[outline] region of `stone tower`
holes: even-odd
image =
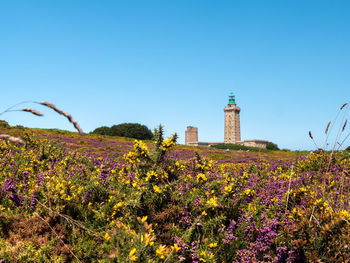
[[[198,129],[197,127],[189,126],[188,126],[186,131],[185,134],[185,144],[188,145],[188,143],[194,142],[198,142]]]
[[[230,93],[229,98],[229,102],[226,108],[224,108],[225,116],[225,124],[224,143],[231,143],[235,144],[241,140],[240,129],[240,108],[236,105],[234,93]]]

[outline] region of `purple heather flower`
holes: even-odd
[[[84,198],[84,202],[88,202],[91,192],[91,190],[89,190],[85,192]]]
[[[296,262],[299,258],[299,249],[295,247],[294,246],[293,250],[289,251],[288,254],[288,258],[286,259],[286,263],[291,263]]]
[[[3,191],[3,192],[7,192],[10,193],[6,195],[6,198],[10,199],[13,203],[16,206],[20,206],[22,202],[20,197],[17,192],[13,178],[9,178],[7,179],[6,180],[4,184]]]
[[[234,221],[236,220],[231,220],[231,222],[229,226],[226,231],[226,234],[223,240],[223,244],[227,244],[231,243],[232,240],[237,240],[238,238],[234,236],[233,232],[235,228],[235,226],[238,224]]]
[[[33,192],[31,196],[31,200],[30,205],[31,208],[34,208],[36,204],[36,193]]]
[[[40,173],[35,175],[36,181],[38,186],[40,186],[45,179],[43,175]]]

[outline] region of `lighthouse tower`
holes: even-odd
[[[224,142],[227,143],[232,143],[234,144],[240,141],[241,141],[240,128],[240,108],[236,105],[234,93],[230,93],[229,97],[229,101],[227,106],[224,110],[225,116],[225,123],[224,138]]]

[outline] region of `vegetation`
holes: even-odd
[[[153,136],[152,132],[147,128],[147,126],[136,123],[122,123],[124,124],[114,125],[111,127],[103,126],[95,129],[92,133],[93,134],[105,135],[112,136],[116,136],[132,138],[142,140],[150,140],[154,137]]]
[[[62,147],[51,140],[41,139],[26,130],[25,143],[21,145],[0,140],[0,258],[7,262],[166,262],[344,262],[349,259],[350,225],[350,210],[348,197],[350,193],[350,164],[348,155],[339,151],[332,154],[320,151],[301,157],[294,161],[264,160],[218,164],[197,154],[189,161],[171,157],[176,141],[176,135],[164,140],[161,126],[155,133],[155,140],[151,148],[141,141],[136,140],[132,149],[121,158],[114,159],[102,158],[93,158],[88,154],[64,151]],[[81,141],[84,136],[76,135]]]
[[[257,147],[253,147],[242,145],[237,144],[223,143],[211,146],[212,147],[217,149],[221,149],[226,150],[226,149],[238,151],[240,150],[244,151],[261,152],[274,151],[280,150],[276,143],[268,142],[265,149]]]
[[[7,128],[11,126],[5,121],[3,120],[0,120],[0,127],[3,128]]]
[[[270,142],[268,142],[266,146],[266,149],[269,150],[280,150],[278,146],[277,145],[277,144]]]
[[[280,152],[273,158],[267,153],[239,152],[240,159],[232,159],[233,153],[209,149],[203,150],[198,147],[198,152],[207,153],[208,158],[197,152],[190,158],[173,152],[176,147],[177,135],[164,139],[162,126],[155,130],[153,144],[135,140],[131,149],[128,139],[111,149],[129,148],[123,155],[98,157],[90,149],[103,148],[98,154],[109,149],[94,143],[103,141],[102,136],[53,131],[47,131],[2,127],[7,134],[1,134],[0,147],[0,262],[217,262],[348,262],[350,258],[350,156],[348,152],[334,149],[330,152],[319,150],[297,158],[284,159]],[[67,150],[74,142],[85,151],[77,149]],[[66,147],[57,142],[57,138],[66,138]],[[109,144],[115,139],[105,138]],[[19,132],[22,138],[17,137]]]

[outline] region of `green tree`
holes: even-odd
[[[92,132],[93,134],[106,135],[111,135],[111,128],[107,127],[108,126],[103,126],[98,128],[97,128]]]
[[[121,123],[123,124],[114,125],[110,128],[105,126],[100,127],[95,129],[92,133],[95,134],[114,136],[118,136],[145,140],[150,140],[153,138],[153,134],[150,129],[149,130],[147,126],[136,123]]]
[[[280,150],[277,144],[270,142],[268,142],[266,146],[266,149],[271,150]]]

